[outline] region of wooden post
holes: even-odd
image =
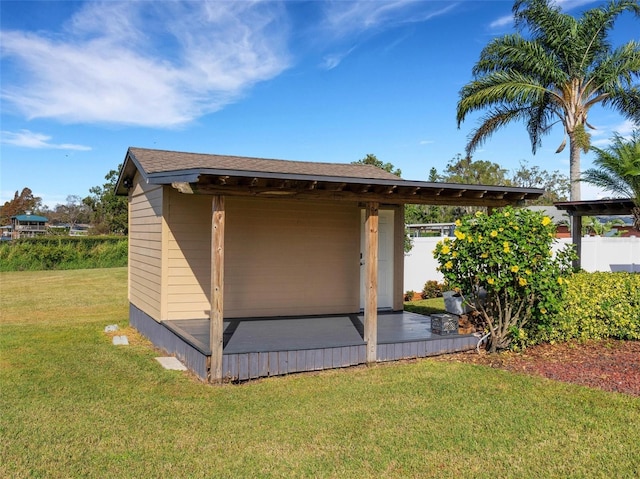
[[[572,241],[575,246],[575,251],[577,255],[577,259],[573,261],[573,266],[575,270],[581,268],[581,257],[582,253],[581,251],[582,229],[582,217],[577,215],[571,215],[571,227]]]
[[[209,375],[209,382],[221,382],[222,378],[223,340],[224,268],[224,238],[225,216],[225,205],[224,196],[214,195],[212,202],[211,259],[211,284],[210,299],[211,303],[210,314],[210,343],[211,355]]]
[[[366,357],[367,363],[371,363],[376,362],[377,356],[377,310],[378,260],[378,241],[379,217],[378,212],[379,204],[376,202],[368,202],[366,206],[365,221],[365,294],[364,317],[364,339],[366,343]]]
[[[404,209],[404,205],[399,205],[394,208],[394,237],[393,246],[394,250],[393,257],[394,264],[393,285],[393,311],[402,311],[404,306],[404,253],[405,234]]]

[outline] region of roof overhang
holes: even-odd
[[[557,208],[566,211],[571,216],[585,216],[608,215],[631,215],[636,203],[631,199],[608,199],[604,200],[580,201],[559,202],[553,203]]]
[[[135,156],[128,151],[116,185],[116,194],[125,195],[132,184],[136,172],[140,173],[142,180],[148,184],[170,185],[182,193],[235,196],[282,197],[309,199],[360,201],[375,201],[385,204],[422,204],[499,207],[509,205],[521,205],[527,200],[535,200],[545,193],[543,189],[429,182],[405,180],[401,178],[386,179],[328,175],[274,172],[223,168],[197,168],[175,169],[147,173]]]

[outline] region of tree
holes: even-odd
[[[69,195],[66,199],[66,204],[62,205],[58,204],[55,209],[58,219],[63,222],[69,224],[70,228],[73,228],[76,224],[81,223],[89,222],[91,212],[88,206],[84,203],[82,197],[75,195]]]
[[[483,160],[474,160],[468,155],[463,157],[459,153],[448,163],[440,180],[448,183],[469,184],[500,185],[509,185],[506,175],[508,171],[496,163]]]
[[[566,291],[567,278],[571,273],[572,250],[569,245],[552,256],[552,246],[555,236],[555,227],[549,217],[530,210],[507,207],[488,216],[479,211],[456,221],[455,241],[446,238],[436,246],[434,255],[449,287],[457,289],[461,292],[466,302],[479,316],[488,334],[488,349],[492,352],[515,345],[525,346],[529,334],[538,335],[540,328],[550,325],[554,314],[561,310],[563,297]]]
[[[512,8],[518,33],[493,39],[483,50],[473,70],[474,79],[462,88],[457,108],[458,128],[470,112],[489,110],[469,137],[466,153],[470,154],[497,130],[515,121],[525,121],[534,154],[541,143],[542,136],[549,132],[554,123],[559,122],[564,126],[565,138],[556,152],[563,151],[568,135],[570,155],[571,200],[580,200],[580,152],[590,150],[590,136],[587,132],[589,110],[597,104],[610,107],[635,121],[640,120],[640,86],[632,82],[640,76],[640,43],[631,41],[613,50],[608,35],[617,17],[627,10],[640,16],[640,5],[637,0],[612,0],[605,6],[585,11],[578,19],[562,13],[552,0],[517,0]],[[526,28],[532,37],[528,40],[521,35]]]
[[[519,167],[513,174],[511,178],[511,183],[515,186],[527,188],[540,188],[545,190],[544,194],[537,200],[531,202],[532,205],[552,205],[554,202],[566,200],[570,190],[570,181],[568,177],[557,170],[550,173],[537,166],[529,167],[526,162],[521,162]]]
[[[5,202],[5,203],[0,209],[0,224],[5,225],[10,224],[12,215],[14,216],[26,213],[27,211],[36,212],[42,207],[42,198],[34,196],[32,190],[26,187],[18,194],[18,191],[15,192],[13,200]]]
[[[127,197],[115,196],[115,186],[117,182],[120,166],[117,170],[111,170],[104,178],[108,181],[103,185],[90,188],[90,195],[84,198],[83,202],[91,211],[91,222],[94,229],[97,233],[122,234],[126,234],[128,230],[128,206]]]
[[[635,205],[633,212],[635,228],[640,229],[640,130],[636,130],[628,141],[617,133],[613,138],[611,146],[605,149],[591,147],[597,156],[593,163],[595,167],[587,170],[583,173],[581,180],[599,187],[620,197],[633,199]]]
[[[361,164],[372,165],[384,170],[395,175],[399,177],[401,176],[401,170],[396,168],[393,164],[389,163],[384,163],[380,160],[373,154],[367,154],[366,157],[360,160],[352,162],[352,164]]]

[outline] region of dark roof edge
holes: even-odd
[[[444,188],[461,190],[488,191],[498,190],[511,193],[523,193],[537,195],[544,195],[544,189],[515,187],[496,185],[472,185],[452,183],[438,183],[414,180],[408,180],[398,177],[398,180],[390,179],[362,178],[358,177],[345,177],[314,175],[261,172],[244,170],[211,169],[193,168],[195,169],[176,170],[168,172],[154,173],[147,175],[148,182],[154,184],[169,184],[176,181],[196,182],[199,177],[204,175],[254,178],[278,179],[308,181],[319,181],[335,183],[371,184],[387,186],[417,187],[439,189]]]

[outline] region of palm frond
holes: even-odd
[[[529,113],[529,108],[515,105],[510,106],[501,106],[493,109],[480,120],[480,126],[471,132],[467,145],[466,152],[469,156],[479,147],[496,131],[502,127],[514,121],[526,118]]]

